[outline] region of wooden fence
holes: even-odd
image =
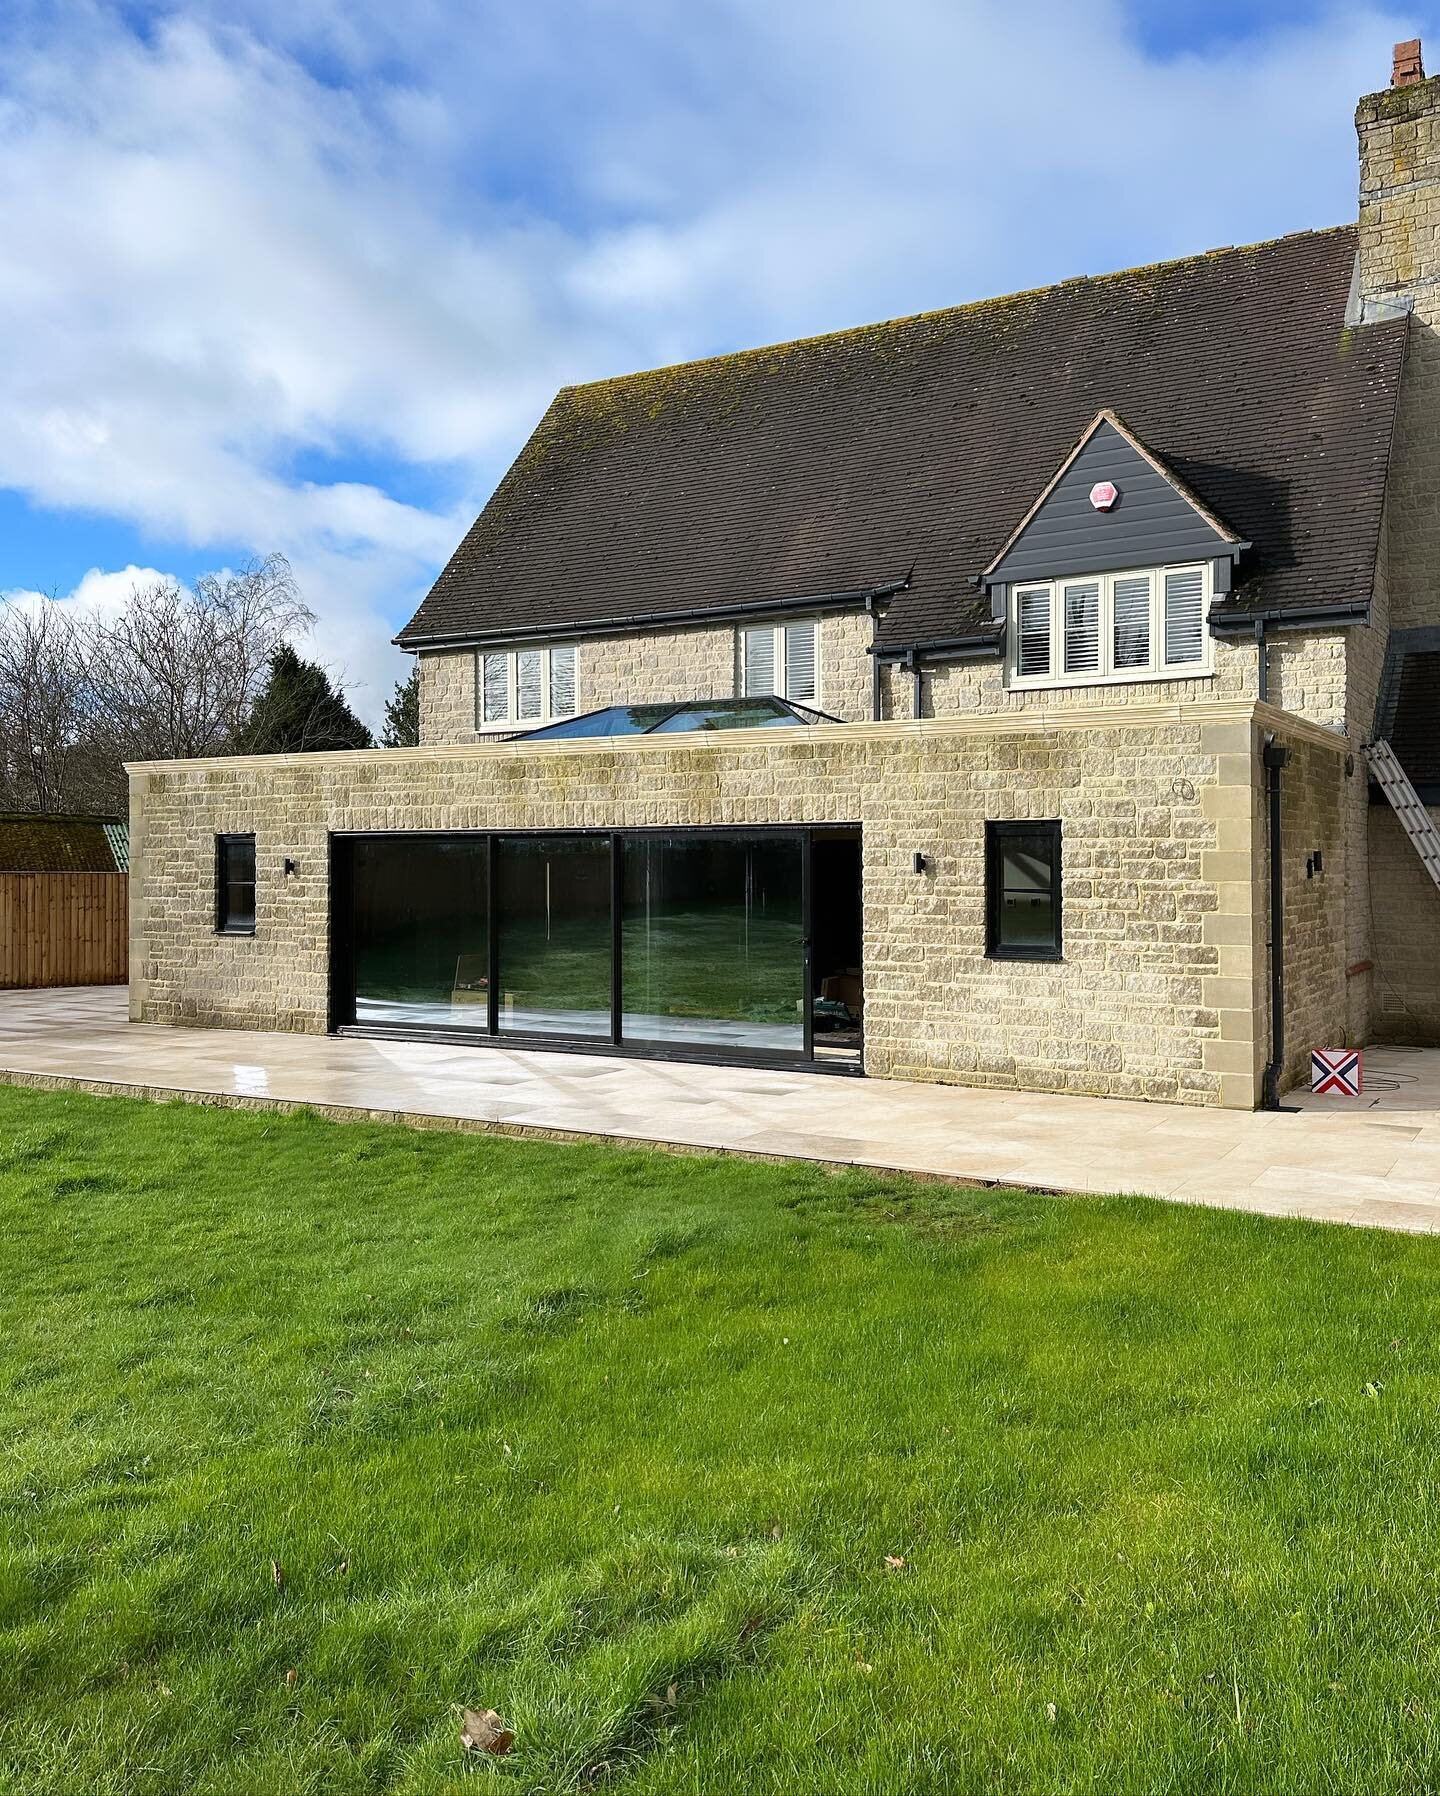
[[[0,989],[119,983],[126,981],[128,968],[128,875],[116,872],[0,872]]]

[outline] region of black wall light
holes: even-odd
[[[283,865],[284,873],[287,877],[293,875],[297,872],[297,864],[295,860],[289,857],[285,857]]]
[[[922,874],[926,872],[929,864],[925,855],[917,850],[913,857],[913,869],[916,874]]]

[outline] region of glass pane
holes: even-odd
[[[225,890],[225,911],[224,926],[233,929],[250,929],[255,927],[255,889],[253,883],[237,883],[232,881],[227,883]]]
[[[1056,838],[1049,830],[1007,830],[998,838],[998,946],[1010,948],[1054,948],[1057,944],[1055,905],[1053,894],[1054,856],[1057,850]]]
[[[1204,659],[1203,572],[1196,568],[1165,574],[1165,640],[1166,662],[1171,665],[1192,664]]]
[[[488,1029],[487,844],[483,838],[410,835],[356,840],[352,845],[355,1018],[356,1022]]]
[[[1100,588],[1098,581],[1067,585],[1064,589],[1065,645],[1065,667],[1067,672],[1098,672],[1100,661],[1100,627],[1099,610]]]
[[[816,695],[816,675],[818,626],[814,621],[785,626],[786,697],[798,701],[813,700]]]
[[[557,717],[568,717],[574,715],[576,703],[577,648],[572,646],[552,649],[550,657],[550,715]]]
[[[1050,594],[1048,588],[1021,590],[1017,600],[1018,628],[1017,674],[1026,678],[1048,675],[1051,667],[1050,644]]]
[[[483,659],[483,715],[486,722],[501,721],[509,719],[509,654],[502,652],[484,654]]]
[[[757,699],[752,703],[739,703],[732,706],[718,707],[699,705],[677,711],[655,726],[654,733],[701,730],[714,730],[781,725],[803,724],[803,720],[774,700]]]
[[[544,727],[527,733],[526,740],[557,739],[628,735],[649,732],[675,709],[673,703],[630,706],[614,706],[588,713],[576,718]]]
[[[1000,913],[1000,945],[1007,947],[1053,947],[1055,943],[1053,901],[1048,890],[1044,893],[1007,893],[1003,896]]]
[[[760,696],[772,694],[776,691],[775,632],[772,627],[746,629],[742,635],[744,696]]]
[[[1113,664],[1116,669],[1134,669],[1147,667],[1150,660],[1150,612],[1151,592],[1149,575],[1118,577],[1113,584],[1114,619],[1113,624]]]
[[[801,897],[802,843],[798,837],[733,837],[669,834],[627,838],[623,845],[622,969],[623,1032],[627,1039],[677,1042],[776,1052],[803,1052],[804,940]]]
[[[611,974],[613,953],[610,892],[610,845],[607,836],[508,837],[497,843],[497,929],[499,941],[499,1025],[502,1032],[609,1036],[611,1028]]]
[[[517,676],[517,716],[521,719],[537,718],[542,714],[542,651],[538,650],[521,651],[516,658]]]

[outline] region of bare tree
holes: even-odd
[[[93,732],[116,760],[181,758],[226,753],[241,735],[276,650],[293,634],[308,629],[315,618],[301,598],[287,560],[274,553],[229,575],[205,575],[189,590],[170,580],[133,590],[124,608],[114,617],[93,616],[85,632]]]
[[[26,810],[78,810],[93,801],[93,761],[87,746],[84,650],[76,616],[51,599],[35,606],[18,602],[0,603],[0,808]]]
[[[34,609],[14,605],[0,609],[0,801],[16,809],[123,811],[128,801],[124,762],[223,754],[238,748],[277,649],[314,622],[283,555],[274,554],[225,575],[206,575],[188,589],[169,579],[134,588],[118,614],[78,613],[52,600]]]

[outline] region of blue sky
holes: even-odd
[[[174,8],[64,0],[5,0],[0,23],[0,593],[53,592],[104,605],[153,570],[185,578],[279,548],[289,556],[320,619],[311,649],[346,679],[372,720],[405,660],[388,646],[558,385],[1353,218],[1355,98],[1387,83],[1392,42],[1427,34],[1440,69],[1440,9],[1329,8],[1296,0],[973,4],[958,0],[406,0],[203,0]]]

